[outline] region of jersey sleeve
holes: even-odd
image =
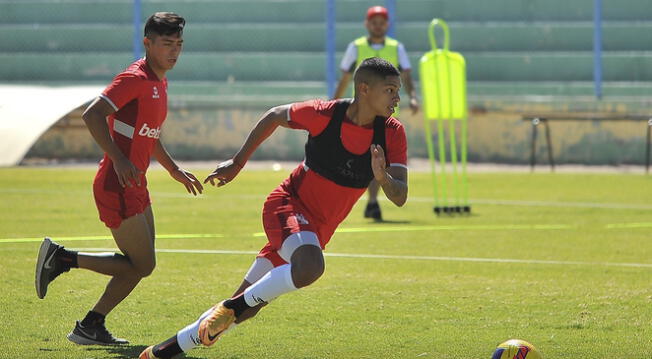
[[[311,136],[315,136],[322,132],[327,126],[329,118],[323,115],[325,104],[322,100],[316,99],[292,104],[288,112],[288,122],[291,128],[305,130],[309,132]]]
[[[397,125],[386,129],[386,143],[387,147],[386,160],[388,166],[398,166],[407,168],[407,142],[405,130],[401,124],[397,122]]]
[[[340,65],[340,69],[345,72],[354,72],[357,58],[357,48],[352,41],[347,47],[341,62]]]
[[[123,73],[115,77],[113,81],[106,88],[102,93],[100,97],[108,102],[112,106],[115,111],[117,111],[131,101],[139,96],[143,82],[141,79],[133,74]]]
[[[398,46],[398,50],[397,48],[398,54],[399,65],[401,69],[402,70],[410,70],[411,68],[411,64],[408,57],[407,52],[403,44],[399,42]]]

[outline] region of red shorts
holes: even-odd
[[[143,186],[135,190],[128,190],[121,192],[113,192],[104,190],[101,185],[94,185],[93,188],[95,202],[98,209],[100,219],[108,228],[118,228],[121,224],[123,220],[138,214],[143,213],[146,208],[151,205],[149,194],[147,188]]]
[[[257,257],[267,258],[276,267],[287,263],[280,256],[278,252],[286,238],[292,234],[304,231],[309,231],[316,234],[320,243],[322,249],[324,249],[335,229],[330,230],[327,226],[314,222],[301,203],[286,193],[278,191],[273,191],[264,203],[262,218],[265,232],[269,242],[262,248]]]

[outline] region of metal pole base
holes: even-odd
[[[457,214],[466,215],[471,213],[471,207],[469,206],[437,206],[433,208],[434,213],[438,216],[443,214],[446,215],[455,215]]]

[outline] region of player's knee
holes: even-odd
[[[320,248],[315,246],[308,245],[298,248],[292,259],[292,277],[294,284],[297,288],[301,288],[311,284],[321,277],[325,269],[324,259]]]
[[[152,274],[156,266],[156,264],[155,260],[150,260],[152,261],[148,261],[145,263],[140,263],[136,266],[134,266],[134,275],[140,278],[144,278],[147,277]]]
[[[303,266],[292,267],[292,277],[295,287],[302,288],[307,286],[313,283],[320,278],[324,271],[324,267],[322,265],[321,267],[314,265],[307,265]]]
[[[142,268],[139,274],[140,277],[143,278],[150,276],[153,272],[156,266],[155,263],[153,263],[143,268]]]

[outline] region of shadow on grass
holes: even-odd
[[[388,220],[382,219],[380,220],[373,220],[369,223],[382,224],[409,224],[413,223],[411,221],[403,220]]]
[[[433,212],[431,217],[434,219],[459,219],[479,217],[481,216],[476,212],[467,213],[459,214],[460,213],[452,214],[442,214],[438,215]],[[387,219],[375,220],[370,220],[368,223],[381,224],[390,224],[388,225],[395,224],[393,225],[400,224],[413,224],[413,222],[408,220],[385,220]],[[420,221],[416,224],[418,224],[424,221]],[[426,224],[431,224],[430,222]]]
[[[89,346],[86,351],[91,352],[103,352],[111,355],[110,358],[131,359],[137,359],[140,354],[147,346],[141,345],[118,345],[114,346]],[[183,359],[199,359],[201,358],[185,355],[179,355],[174,358]],[[92,355],[102,357],[100,353]]]

